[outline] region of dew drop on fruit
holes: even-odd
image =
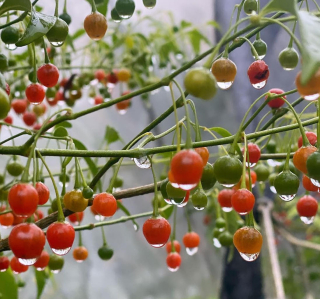
[[[61,270],[59,269],[57,270],[52,270],[50,271],[54,274],[57,274],[61,272]]]
[[[62,188],[63,186],[63,182],[61,181],[59,181],[59,184]],[[66,189],[67,188],[69,184],[67,181],[65,184]]]
[[[113,22],[118,23],[120,23],[122,21],[117,19],[113,19],[112,18]]]
[[[267,80],[264,80],[264,81],[254,84],[251,85],[254,87],[254,88],[259,90],[260,89],[261,89],[266,86],[267,82]]]
[[[197,185],[198,184],[179,184],[180,189],[187,191],[194,189]]]
[[[182,60],[183,59],[183,55],[181,53],[177,53],[179,54],[175,54],[177,55],[175,56],[177,60]]]
[[[258,55],[259,59],[260,60],[261,60],[267,55],[263,54],[265,55]],[[252,57],[255,59],[255,56]]]
[[[271,193],[272,192],[275,194],[277,194],[277,192],[274,186],[270,186]]]
[[[119,16],[123,19],[128,19],[133,15],[125,15],[119,14]]]
[[[70,251],[71,247],[67,247],[69,248],[61,249],[56,249],[52,248],[52,251],[56,254],[61,256],[66,254]]]
[[[106,218],[103,216],[99,215],[95,215],[95,220],[98,221],[102,221]]]
[[[85,260],[78,260],[76,259],[77,264],[78,263],[81,263]]]
[[[194,209],[200,211],[204,210],[204,207],[195,207],[194,205]]]
[[[312,95],[304,96],[304,99],[308,101],[313,101],[318,99],[320,95],[319,94],[316,94]]]
[[[260,253],[260,252],[252,254],[241,253],[240,251],[240,255],[245,261],[250,262],[255,261],[258,257]]]
[[[29,266],[34,264],[37,260],[37,258],[30,259],[26,259],[18,258],[19,262],[24,265]]]
[[[178,271],[179,267],[174,268],[168,267],[168,269],[169,271],[174,272]]]
[[[235,186],[235,184],[220,184],[223,186],[227,188],[231,188]]]
[[[233,82],[234,81],[229,81],[231,82],[217,82],[218,87],[223,90],[227,90],[228,89],[232,86]]]
[[[164,246],[166,244],[164,243],[162,244],[149,244],[153,247],[156,248],[160,248]]]
[[[0,269],[0,272],[6,272],[8,270],[6,269]]]
[[[239,213],[239,215],[243,215],[241,216],[247,215],[248,212],[241,212],[243,213]]]
[[[57,47],[61,47],[64,43],[64,41],[60,42],[50,42],[52,46]]]
[[[268,159],[267,162],[269,166],[274,167],[281,165],[281,162],[276,161],[272,159]]]
[[[279,195],[279,196],[283,201],[288,202],[292,200],[293,200],[296,195],[297,194],[293,194],[291,195]]]
[[[187,205],[188,201],[189,200],[185,201],[185,198],[181,203],[177,204],[177,207],[185,207]]]
[[[306,224],[312,224],[314,220],[315,217],[314,216],[310,217],[306,217],[302,216],[300,218],[303,223]]]
[[[173,183],[171,182],[172,187],[177,188],[175,189],[179,188],[179,184],[175,183]]]
[[[319,188],[320,188],[320,182],[317,180],[311,178],[311,180],[312,184]]]
[[[1,228],[6,229],[10,228],[11,226],[12,225],[7,226],[3,225],[0,225]]]
[[[186,250],[187,254],[190,256],[191,256],[195,255],[198,251],[198,247],[195,247],[191,248],[187,247]]]
[[[164,199],[164,200],[167,204],[172,205],[173,204],[171,200],[169,199]]]
[[[231,207],[222,207],[222,210],[227,213],[232,211],[234,209]]]
[[[45,266],[44,268],[37,267],[36,270],[39,271],[44,271],[45,270]]]
[[[138,167],[142,169],[147,169],[151,167],[151,164],[149,160],[146,156],[144,156],[140,158],[134,158],[133,160]]]
[[[253,168],[256,164],[257,163],[252,163],[248,162],[250,163],[246,162],[246,167],[248,167]]]
[[[295,68],[282,68],[286,71],[290,71],[294,69]]]
[[[15,44],[6,44],[5,46],[8,50],[12,51],[18,48],[17,47]]]
[[[224,228],[218,228],[219,233],[220,232],[222,232],[226,229]]]
[[[128,109],[117,109],[118,113],[121,115],[127,114],[126,113]]]
[[[213,245],[217,248],[221,248],[221,244],[219,240],[217,238],[213,238]]]

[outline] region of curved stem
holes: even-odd
[[[158,200],[159,202],[158,195],[158,191],[156,175],[155,176],[154,168],[152,164],[152,160],[148,155],[149,162],[150,160],[152,175],[153,175],[154,185],[154,204],[153,213],[153,217],[157,217],[159,216],[158,207]]]
[[[246,189],[246,171],[247,155],[247,139],[245,133],[244,134],[244,145],[243,162],[242,160],[243,166],[242,172],[241,185],[241,189]],[[249,161],[248,159],[248,163],[249,165]]]
[[[92,13],[95,13],[97,10],[95,2],[95,0],[91,0],[92,9]]]
[[[185,214],[187,222],[188,228],[188,232],[192,232],[192,230],[190,218],[189,212],[187,208],[185,210]]]
[[[107,246],[107,241],[105,236],[105,232],[103,226],[101,226],[101,229],[103,241],[103,246]]]
[[[195,131],[196,135],[195,140],[196,142],[200,142],[201,140],[201,136],[199,123],[197,114],[195,105],[193,101],[191,100],[187,100],[187,102],[190,106],[193,112],[195,120]]]
[[[174,96],[173,88],[172,86],[172,82],[170,82],[169,87],[170,87],[170,91],[172,99],[174,112],[176,124],[176,128],[177,144],[177,152],[179,152],[181,148],[180,145],[180,137],[179,120],[177,111],[176,102]]]
[[[252,51],[255,58],[255,60],[260,60],[259,56],[255,48],[251,42],[250,40],[245,37],[240,37],[237,39],[242,39],[246,41],[250,46]]]

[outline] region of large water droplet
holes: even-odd
[[[282,68],[286,71],[290,71],[294,69],[295,68]]]
[[[119,14],[119,16],[123,19],[128,19],[133,15],[123,15]]]
[[[191,256],[195,255],[198,251],[198,247],[195,247],[191,248],[187,247],[186,250],[187,254],[190,256]]]
[[[71,247],[67,247],[69,248],[61,249],[57,249],[51,248],[54,253],[61,256],[66,254],[70,251]]]
[[[220,184],[223,186],[227,188],[231,188],[235,186],[235,184]]]
[[[52,270],[50,271],[54,274],[57,274],[61,272],[61,269],[56,269],[58,270]]]
[[[18,48],[17,47],[15,44],[6,44],[5,46],[8,50],[12,51]]]
[[[274,159],[268,159],[267,162],[269,166],[273,167],[281,165],[281,162],[273,160]]]
[[[152,247],[156,248],[160,248],[164,246],[165,244],[166,243],[162,244],[150,244]]]
[[[313,101],[318,99],[319,97],[319,93],[317,94],[305,96],[304,97],[305,100],[309,101]]]
[[[254,84],[251,85],[256,89],[261,89],[266,86],[267,82],[267,80]]]
[[[64,41],[60,42],[50,42],[52,46],[57,47],[61,47],[64,43]]]
[[[177,60],[182,60],[183,59],[183,55],[181,53],[177,53],[179,54],[175,54],[177,55],[175,56]]]
[[[135,223],[133,226],[133,227],[135,231],[138,231],[138,227]]]
[[[62,188],[63,186],[63,182],[59,181],[59,184]],[[65,184],[66,189],[68,187],[69,185],[69,184],[67,181]]]
[[[156,89],[156,90],[151,91],[151,95],[154,95],[160,92],[160,89]]]
[[[187,191],[194,189],[197,185],[198,184],[179,184],[180,189]]]
[[[261,60],[267,55],[265,54],[263,55],[258,55],[259,59],[260,60]],[[255,56],[252,57],[255,59]]]
[[[128,109],[117,109],[118,113],[121,115],[123,115],[127,113]]]
[[[217,248],[221,248],[221,244],[219,240],[217,238],[213,238],[213,245]]]
[[[178,187],[179,189],[179,184],[172,182],[170,182],[172,186],[173,187],[177,189]]]
[[[135,158],[133,159],[135,163],[139,168],[143,169],[147,169],[151,167],[151,164],[149,160],[146,156],[144,156],[140,158]]]
[[[238,214],[241,215],[243,215],[241,216],[247,215],[248,212],[242,212]]]
[[[302,216],[300,217],[301,221],[305,224],[309,224],[308,225],[313,223],[315,217],[314,216],[310,217],[306,217]]]
[[[174,268],[168,267],[168,269],[169,271],[174,272],[178,271],[179,267]]]
[[[113,18],[113,22],[118,23],[122,22],[120,21],[122,20],[114,19]]]
[[[105,217],[101,215],[95,215],[95,220],[98,221],[104,221]]]
[[[198,207],[194,206],[194,209],[200,211],[204,210],[204,207]]]
[[[240,255],[245,261],[250,262],[255,261],[259,256],[260,252],[254,254],[250,254],[242,253],[240,251]]]
[[[319,188],[320,188],[320,182],[317,180],[311,178],[311,180],[312,184]]]
[[[233,82],[234,81],[229,81],[231,82],[217,82],[218,87],[223,90],[227,90],[228,89],[232,86]]]
[[[7,226],[3,225],[0,225],[2,227],[0,228],[7,229],[11,227],[11,225]]]
[[[24,265],[28,266],[32,265],[36,262],[38,258],[28,259],[26,259],[18,258],[19,262]]]
[[[232,211],[234,209],[231,207],[222,207],[222,210],[227,213]]]
[[[283,201],[288,202],[292,200],[293,200],[296,195],[297,194],[293,194],[291,195],[279,195],[279,196]]]
[[[45,266],[44,268],[37,267],[36,270],[39,271],[44,271],[45,270]]]
[[[274,193],[275,194],[277,194],[277,192],[274,186],[270,186],[270,191]]]
[[[164,199],[164,200],[167,204],[172,205],[173,204],[171,200],[169,199]]]
[[[246,167],[248,167],[252,168],[257,164],[255,163],[254,163],[246,162]]]
[[[171,91],[170,90],[170,87],[168,86],[164,86],[164,90],[167,92]]]
[[[188,204],[188,200],[186,200],[184,199],[181,203],[177,204],[177,207],[184,207]]]
[[[8,270],[6,269],[0,269],[0,272],[4,272]]]
[[[219,233],[220,232],[222,232],[226,229],[224,228],[218,228]]]
[[[78,260],[76,259],[77,264],[78,263],[81,263],[85,260]]]

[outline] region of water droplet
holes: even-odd
[[[179,184],[180,189],[187,191],[194,189],[197,185],[198,184]]]
[[[162,244],[149,244],[153,247],[156,248],[160,248],[164,246],[166,244],[164,243]]]
[[[277,194],[277,192],[274,186],[270,186],[271,193],[272,192],[275,194]]]
[[[281,162],[273,160],[274,159],[268,159],[267,162],[269,166],[274,167],[281,165]]]
[[[133,159],[135,163],[139,168],[143,169],[147,169],[151,167],[151,164],[149,160],[146,156],[144,156],[140,158],[135,158]]]
[[[241,212],[243,213],[239,213],[239,215],[243,215],[241,216],[247,215],[248,212]]]
[[[217,82],[218,87],[223,90],[227,90],[228,89],[232,86],[233,82],[234,81],[229,81],[231,82]]]
[[[231,188],[235,186],[235,184],[220,184],[223,186],[227,188]]]
[[[245,261],[250,262],[255,261],[259,256],[260,252],[252,254],[241,253],[240,251],[240,255]]]
[[[295,68],[282,68],[286,71],[290,71],[294,69]]]
[[[173,187],[177,189],[178,187],[179,189],[179,184],[172,182],[170,182]]]
[[[186,250],[187,254],[190,256],[191,256],[195,255],[198,251],[198,247],[195,247],[191,248],[187,247]]]
[[[177,207],[184,207],[188,204],[188,200],[183,200],[181,203],[177,204]]]
[[[123,19],[128,19],[133,15],[123,15],[119,14],[119,16]]]
[[[172,205],[172,203],[170,199],[164,199],[164,200],[167,204]]]
[[[77,263],[81,263],[85,260],[76,260]]]
[[[61,269],[57,269],[59,270],[52,270],[50,271],[54,274],[56,274],[60,273]]]
[[[312,95],[304,96],[304,99],[308,101],[313,101],[318,99],[319,98],[319,94],[316,94]]]
[[[13,274],[21,274],[19,272],[13,271]]]
[[[261,89],[266,86],[267,82],[267,80],[254,84],[251,85],[256,89]]]
[[[213,245],[217,248],[221,248],[221,244],[217,238],[213,238]]]
[[[113,22],[118,23],[122,22],[120,21],[122,20],[114,19],[113,18]]]
[[[103,216],[99,215],[95,215],[95,220],[98,221],[102,221],[106,218]]]
[[[156,90],[151,91],[151,95],[154,95],[160,92],[160,89],[156,89]]]
[[[57,249],[51,248],[54,253],[61,256],[66,254],[70,251],[71,247],[67,247],[69,248],[61,249]]]
[[[311,178],[311,180],[312,184],[319,188],[320,188],[320,182],[317,180]]]
[[[267,55],[263,54],[265,55],[258,55],[259,59],[260,60],[261,60]],[[252,57],[255,59],[255,56]]]
[[[222,209],[224,212],[228,212],[227,213],[232,211],[234,209],[231,207],[222,207]]]
[[[296,195],[297,194],[292,194],[294,195],[279,195],[279,196],[283,201],[288,202],[292,200],[293,200]]]
[[[164,86],[164,90],[167,92],[171,91],[170,90],[170,87],[168,86]]]
[[[0,272],[4,272],[8,269],[1,269]]]
[[[17,47],[15,44],[6,44],[5,46],[8,50],[12,51],[18,48]]]
[[[168,269],[169,271],[174,272],[178,271],[179,267],[174,268],[168,267]]]
[[[57,47],[61,47],[64,43],[64,41],[60,42],[50,42],[52,46]]]
[[[250,163],[246,162],[246,167],[248,167],[253,168],[256,164],[257,163],[252,163],[248,162]]]
[[[183,55],[181,53],[177,53],[179,54],[175,54],[177,55],[175,56],[177,60],[179,60],[183,59]]]
[[[133,226],[133,227],[135,231],[138,231],[138,227],[135,223]]]
[[[312,224],[314,220],[315,217],[314,216],[310,217],[306,217],[302,216],[300,218],[303,223],[306,224]]]
[[[46,267],[42,268],[39,267],[35,269],[38,271],[44,271],[46,269],[44,268]]]
[[[7,226],[3,225],[0,225],[2,227],[0,228],[7,229],[11,227],[11,225]]]
[[[219,228],[218,231],[220,232],[222,232],[226,229],[224,228]]]
[[[65,184],[66,189],[68,187],[69,185],[69,184],[67,181]],[[63,186],[63,182],[60,181],[59,184],[62,188]]]
[[[199,211],[204,210],[204,207],[195,207],[194,205],[194,209]]]
[[[19,262],[24,265],[28,266],[32,265],[36,262],[38,258],[28,259],[26,259],[18,258]]]
[[[118,113],[121,115],[127,114],[126,113],[128,109],[117,109]]]

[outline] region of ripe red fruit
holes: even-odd
[[[164,218],[160,216],[159,216],[155,218],[150,218],[146,220],[143,226],[143,233],[148,243],[152,246],[156,248],[159,248],[164,246],[167,242],[170,236],[171,231],[171,227],[168,221]]]
[[[41,66],[37,71],[37,76],[40,83],[48,88],[53,87],[58,83],[59,77],[59,72],[58,68],[54,65],[50,63],[49,63]]]
[[[261,156],[261,151],[258,145],[257,145],[253,143],[249,143],[248,145],[249,159],[250,164],[256,164],[259,160]],[[242,153],[244,153],[244,149],[242,149]]]
[[[100,95],[96,95],[98,96],[95,96],[94,100],[94,104],[97,105],[99,105],[103,103],[104,101],[103,97]]]
[[[232,195],[231,199],[232,205],[235,211],[239,213],[240,215],[244,215],[251,211],[253,209],[255,202],[255,198],[253,194],[249,190],[245,189],[239,189]]]
[[[232,205],[231,198],[232,196],[235,192],[235,190],[231,189],[224,189],[220,191],[218,195],[218,201],[222,209],[225,208],[227,208],[228,212],[231,208],[232,210]]]
[[[175,239],[173,243],[174,245],[175,251],[178,253],[180,253],[181,249],[180,243],[176,240]],[[168,254],[171,252],[172,252],[172,244],[170,240],[166,245],[166,250]]]
[[[207,147],[202,147],[198,148],[195,148],[195,150],[201,157],[203,161],[203,166],[206,166],[207,162],[208,162],[210,153],[209,152]]]
[[[303,175],[303,179],[302,180],[303,186],[307,191],[316,192],[317,192],[319,188],[313,184],[309,177],[308,177],[305,175]]]
[[[104,192],[104,193],[97,194],[94,198],[92,208],[99,214],[106,217],[110,217],[114,215],[116,212],[117,208],[117,204],[116,200],[112,194]]]
[[[106,76],[106,80],[107,78],[108,83],[115,84],[118,82],[117,72],[118,72],[117,70],[113,70],[113,71],[109,73]]]
[[[43,232],[37,225],[30,223],[23,223],[14,227],[11,232],[8,239],[9,246],[13,253],[19,260],[19,262],[25,265],[31,265],[35,263],[37,258],[40,256],[43,249],[46,241],[45,236]]]
[[[12,213],[5,213],[7,214],[0,215],[0,225],[3,227],[7,228],[13,225],[14,219],[14,217]],[[4,211],[5,210],[4,206],[2,210],[1,208],[0,211]]]
[[[42,125],[43,124],[38,123],[33,126],[33,130],[37,131],[41,129]]]
[[[277,109],[284,105],[285,101],[280,97],[278,98],[273,99],[268,102],[269,107],[276,109]],[[282,94],[285,92],[281,89],[275,88],[269,90],[269,93],[274,94]],[[266,96],[265,98],[267,101],[268,97],[268,96]],[[282,97],[285,99],[288,97],[284,96]]]
[[[173,177],[176,183],[179,184],[179,187],[184,190],[190,190],[194,188],[199,182],[201,178],[203,170],[203,161],[201,157],[198,153],[193,150],[183,150],[175,154],[171,162],[170,170]]]
[[[59,86],[61,87],[65,87],[66,83],[70,80],[68,78],[64,78],[60,81]]]
[[[264,87],[266,85],[261,83],[268,80],[269,74],[269,69],[267,64],[262,60],[257,60],[251,64],[248,69],[247,73],[251,84],[254,85],[258,85],[260,82],[260,85],[255,87],[255,88],[260,89]]]
[[[5,272],[8,268],[10,264],[10,262],[7,256],[0,256],[0,272]]]
[[[27,271],[29,267],[20,263],[17,257],[14,256],[11,260],[10,262],[10,266],[14,274],[17,274],[22,273]]]
[[[14,219],[13,225],[17,225],[22,223],[29,217],[25,217],[17,216],[14,214],[13,213]]]
[[[69,221],[75,224],[79,224],[83,219],[84,215],[84,212],[77,212],[68,216]]]
[[[39,271],[43,271],[47,266],[49,262],[50,258],[50,257],[47,251],[43,250],[40,256],[36,262],[33,266]]]
[[[34,218],[34,220],[35,222],[44,218],[44,215],[42,211],[38,209],[37,209],[33,216]]]
[[[11,208],[14,213],[18,216],[22,216],[29,217],[36,211],[39,200],[38,194],[36,190],[32,185],[23,183],[19,183],[11,187],[8,194],[8,201]]]
[[[183,237],[183,242],[185,247],[188,248],[195,248],[199,246],[200,242],[200,237],[197,233],[193,232],[187,232]]]
[[[5,92],[6,92],[9,97],[10,95],[10,91],[11,93],[10,88],[10,87],[8,83],[6,83]]]
[[[24,123],[28,126],[33,126],[37,119],[37,118],[34,112],[32,112],[26,111],[23,115],[23,119]]]
[[[46,234],[48,242],[53,252],[58,255],[63,255],[67,254],[70,250],[73,244],[75,236],[75,231],[73,227],[73,226],[66,222],[55,222],[50,225],[47,230],[47,234]]]
[[[13,120],[12,116],[8,115],[8,116],[4,118],[4,122],[5,122],[9,124],[13,124]]]
[[[181,264],[181,257],[179,253],[175,252],[170,252],[172,253],[169,253],[166,259],[166,261],[168,268],[171,272],[174,272],[178,270]]]
[[[73,258],[79,263],[80,263],[87,259],[88,255],[88,250],[83,246],[78,246],[80,247],[76,247],[73,252]]]
[[[311,145],[315,146],[317,142],[317,134],[313,132],[306,132],[307,139],[308,139]],[[298,147],[301,148],[303,144],[302,136],[301,135],[298,139]]]
[[[106,75],[104,70],[100,69],[96,70],[95,74],[95,78],[99,81],[101,81],[105,79]]]
[[[28,104],[27,100],[25,99],[15,99],[11,102],[11,106],[14,111],[18,114],[21,114],[25,112],[27,108]]]
[[[300,217],[314,217],[317,213],[318,208],[318,204],[317,200],[313,197],[309,195],[307,195],[300,198],[296,205],[298,213],[299,213]]]
[[[41,205],[45,204],[49,200],[50,194],[50,192],[47,186],[41,182],[37,182],[35,186],[35,188],[37,192],[39,197],[39,201],[38,204]]]
[[[26,96],[30,103],[37,104],[39,104],[44,100],[45,96],[45,91],[43,86],[37,83],[32,83],[27,87],[25,92],[26,94]]]
[[[49,106],[53,107],[54,106],[59,102],[57,101],[63,100],[63,93],[61,91],[57,91],[54,98],[50,98],[46,97],[47,102]]]

